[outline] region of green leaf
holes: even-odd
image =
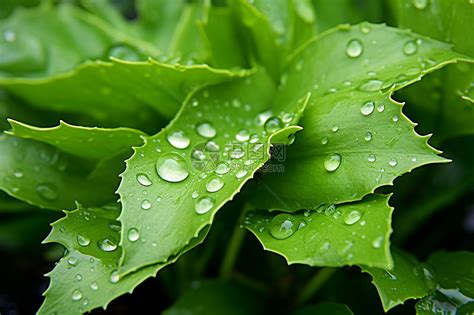
[[[434,254],[428,259],[428,263],[433,267],[436,272],[436,277],[438,284],[434,294],[419,301],[416,305],[417,314],[441,314],[471,314],[474,310],[474,269],[471,267],[474,266],[474,253],[461,251],[457,252],[439,252]]]
[[[262,297],[247,288],[237,284],[220,280],[208,280],[200,282],[193,283],[192,287],[188,290],[169,308],[164,311],[162,315],[219,315],[223,314],[230,315],[240,315],[263,314],[265,309]]]
[[[108,125],[132,126],[141,129],[146,129],[148,124],[155,130],[161,126],[176,113],[187,94],[203,87],[246,75],[247,71],[240,71],[216,70],[204,65],[196,66],[167,65],[150,60],[146,62],[129,62],[114,60],[110,62],[90,62],[80,66],[70,72],[43,79],[0,79],[0,86],[5,87],[8,91],[38,108],[46,110],[64,113],[79,113],[91,117]]]
[[[361,201],[342,205],[337,207],[332,206],[319,208],[317,212],[303,211],[291,214],[277,214],[273,212],[259,211],[252,211],[247,214],[243,225],[252,232],[263,245],[265,249],[282,255],[289,264],[299,263],[314,266],[339,266],[361,264],[386,268],[392,268],[393,264],[390,253],[391,215],[393,209],[388,204],[388,196],[376,195],[369,195]]]
[[[115,272],[118,267],[118,262],[121,252],[118,246],[120,224],[115,220],[119,213],[118,209],[92,208],[88,209],[80,207],[75,211],[67,212],[65,217],[52,224],[53,228],[50,234],[44,242],[49,243],[54,242],[63,245],[67,250],[66,254],[56,265],[53,271],[48,274],[51,279],[50,285],[45,294],[45,300],[37,314],[81,314],[98,307],[106,307],[109,302],[115,298],[128,292],[131,293],[135,287],[149,277],[154,277],[159,270],[176,260],[180,255],[202,242],[209,229],[205,229],[185,247],[182,251],[165,263],[143,268],[125,277],[119,277]]]
[[[394,264],[394,268],[391,270],[380,269],[362,266],[363,271],[368,273],[372,276],[373,282],[377,289],[385,311],[387,311],[396,306],[402,304],[409,299],[413,299],[422,298],[428,295],[433,291],[435,283],[433,278],[432,269],[427,265],[423,264],[419,264],[417,260],[409,254],[394,250],[393,254]]]
[[[304,131],[299,134],[283,165],[285,172],[267,174],[263,179],[265,184],[257,185],[256,204],[259,208],[292,210],[313,209],[323,204],[332,204],[358,200],[378,187],[391,184],[395,178],[421,165],[447,161],[437,156],[439,152],[427,145],[428,136],[421,137],[414,132],[414,124],[400,112],[402,106],[390,98],[391,92],[420,79],[424,74],[450,63],[468,58],[451,51],[449,45],[385,26],[364,23],[357,26],[341,26],[325,33],[311,42],[293,58],[282,78],[281,93],[274,99],[277,104],[291,103],[299,95],[311,91],[313,96],[301,121]],[[404,54],[404,44],[415,42],[419,39],[423,42],[417,46],[417,53],[410,55]],[[432,63],[425,68],[421,68],[420,60],[431,59]]]
[[[119,218],[123,227],[120,244],[124,248],[121,273],[126,273],[146,265],[162,262],[178,252],[205,226],[211,223],[216,213],[222,205],[231,199],[240,189],[268,159],[270,143],[275,139],[288,141],[287,137],[301,129],[294,125],[298,120],[308,100],[309,95],[287,106],[275,107],[270,105],[275,91],[271,79],[261,70],[252,76],[200,91],[189,98],[173,121],[157,135],[146,138],[144,146],[136,149],[134,154],[127,162],[127,170],[121,175],[122,181],[118,191],[120,195],[123,209]],[[134,231],[139,231],[139,237],[148,240],[145,244],[137,241]],[[272,119],[263,126],[263,121],[271,115],[280,116]],[[148,246],[156,241],[160,246],[152,249]]]
[[[334,315],[351,315],[353,314],[347,305],[330,302],[323,302],[315,305],[305,307],[296,311],[291,314],[294,315],[325,315],[329,314]]]

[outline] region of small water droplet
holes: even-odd
[[[219,178],[211,178],[206,184],[206,190],[209,192],[216,192],[220,190],[224,185],[224,182]]]
[[[323,137],[321,141],[322,146],[323,145],[326,145],[327,144],[329,140],[328,137]]]
[[[141,58],[139,52],[138,52],[132,47],[128,45],[124,44],[118,44],[111,46],[108,52],[108,56],[117,58],[118,59],[130,61],[139,61]]]
[[[330,216],[334,214],[336,210],[336,206],[334,205],[330,205],[325,208],[324,213],[326,216]]]
[[[197,199],[195,198],[199,197],[199,192],[198,191],[194,191],[191,196],[192,196],[193,199]]]
[[[213,208],[215,201],[213,198],[205,196],[198,199],[195,204],[195,212],[198,214],[204,214],[211,210]]]
[[[395,167],[398,163],[397,159],[395,158],[390,158],[388,164],[393,167]]]
[[[176,131],[168,134],[167,137],[168,142],[175,148],[180,149],[184,149],[188,147],[190,143],[190,140],[183,131]]]
[[[412,157],[410,160],[413,162],[416,162],[417,160],[417,158],[416,157]]]
[[[282,128],[282,122],[279,117],[274,116],[272,117],[271,117],[265,122],[264,127],[265,131],[270,134],[275,132]]]
[[[341,155],[337,154],[332,154],[327,156],[324,162],[324,166],[327,172],[332,172],[336,171],[339,167],[341,163],[341,159],[342,159]]]
[[[115,251],[117,248],[117,243],[115,239],[111,238],[105,238],[101,240],[98,243],[99,248],[104,251],[107,252]]]
[[[91,241],[90,238],[87,237],[81,234],[78,234],[77,237],[77,241],[80,246],[85,247],[89,245]]]
[[[115,270],[111,273],[110,278],[110,282],[114,284],[119,282],[120,280],[120,275],[118,271],[119,270]]]
[[[377,249],[380,248],[383,242],[384,238],[383,236],[381,236],[377,237],[372,243],[372,246]]]
[[[22,171],[18,169],[14,171],[13,175],[17,178],[22,178],[24,175]]]
[[[368,159],[368,161],[372,163],[376,161],[376,156],[373,154],[369,154]]]
[[[91,290],[96,291],[99,289],[99,286],[97,282],[92,282],[90,285]]]
[[[372,101],[370,101],[365,103],[361,106],[360,111],[362,115],[367,116],[373,113],[375,107],[375,103]]]
[[[56,186],[55,186],[52,184],[39,184],[36,188],[36,192],[37,192],[39,196],[49,201],[56,200],[58,196],[58,192]]]
[[[294,114],[292,113],[286,113],[282,115],[282,120],[285,124],[289,123],[293,120],[294,116]]]
[[[409,41],[408,41],[404,44],[403,49],[404,54],[408,55],[412,55],[416,53],[418,49],[418,47],[415,41],[411,40]]]
[[[68,264],[72,266],[76,266],[78,263],[78,259],[75,257],[72,257],[68,258]]]
[[[82,275],[80,274],[76,274],[74,278],[74,281],[78,282],[82,280]]]
[[[259,136],[256,134],[252,134],[251,136],[250,134],[249,142],[253,144],[254,143],[258,142],[259,140]]]
[[[346,47],[346,53],[349,57],[354,58],[358,57],[362,54],[363,50],[363,46],[361,41],[358,39],[353,39],[349,41]]]
[[[250,136],[249,131],[245,129],[242,129],[237,133],[235,137],[237,140],[242,142],[245,141],[249,140]]]
[[[277,215],[271,220],[269,228],[271,236],[276,239],[281,240],[285,239],[289,237],[295,233],[298,227],[298,221],[293,215],[286,213],[282,213]]]
[[[426,263],[418,263],[413,269],[413,273],[418,277],[422,278],[425,283],[428,287],[429,289],[433,289],[436,287],[437,283],[436,275],[435,271],[432,266]]]
[[[399,120],[399,116],[398,115],[394,115],[392,118],[392,122],[398,122]]]
[[[73,291],[72,295],[72,299],[73,301],[77,301],[81,300],[83,296],[81,291],[77,289]]]
[[[148,186],[152,185],[152,183],[148,176],[146,174],[142,173],[138,174],[137,175],[137,180],[140,184],[144,186]]]
[[[135,228],[130,228],[128,232],[128,240],[132,242],[133,242],[137,241],[140,237],[139,231]]]
[[[428,5],[428,0],[413,0],[412,2],[414,7],[417,9],[421,10],[425,9]]]
[[[371,29],[370,25],[367,23],[362,23],[360,26],[360,31],[365,34],[366,34],[370,33]]]
[[[244,150],[240,147],[236,147],[231,153],[230,151],[230,157],[233,159],[238,159],[242,158],[245,154]]]
[[[211,152],[218,152],[220,148],[218,144],[213,141],[208,141],[205,146],[205,150]]]
[[[210,138],[208,139],[215,137],[217,133],[216,130],[212,124],[208,122],[204,122],[197,125],[196,130],[197,133],[201,136],[205,138]]]
[[[372,140],[372,134],[371,132],[367,132],[364,137],[364,140],[368,142]]]
[[[366,92],[371,92],[378,91],[382,88],[383,84],[383,81],[376,79],[369,79],[367,80],[362,82],[360,86],[359,84],[358,90]]]
[[[336,210],[333,215],[333,218],[336,219],[340,218],[340,217],[342,214],[343,213],[339,210]]]
[[[356,210],[352,210],[346,214],[344,220],[345,224],[350,225],[352,225],[359,221],[362,215],[360,212]]]
[[[116,221],[111,221],[108,225],[108,226],[111,230],[116,232],[120,232],[121,228],[120,222]]]
[[[268,119],[272,116],[273,112],[271,110],[267,110],[267,111],[262,112],[257,115],[257,121],[258,125],[263,126]]]
[[[187,166],[185,160],[179,155],[174,153],[170,153],[165,155],[157,161],[156,167],[158,175],[164,180],[171,182],[180,182],[184,180],[188,177],[189,173],[188,174]]]
[[[228,173],[230,169],[226,162],[222,162],[218,164],[215,171],[216,174],[223,175]]]
[[[383,112],[385,108],[384,104],[379,104],[377,107],[377,111],[379,112]]]
[[[148,210],[152,207],[152,203],[149,200],[145,199],[144,199],[141,204],[141,208],[144,210]]]
[[[338,131],[339,130],[339,126],[337,125],[333,125],[331,128],[332,132],[334,132],[334,133]]]
[[[248,174],[248,171],[245,169],[239,169],[241,170],[237,171],[235,175],[237,179],[238,179],[242,178]]]

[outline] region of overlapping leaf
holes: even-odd
[[[80,208],[66,213],[65,217],[54,223],[52,231],[45,241],[47,243],[55,242],[64,246],[67,250],[65,255],[48,275],[51,279],[50,285],[45,294],[45,301],[37,314],[81,314],[99,307],[105,308],[109,302],[115,298],[128,292],[131,293],[135,287],[149,277],[154,277],[158,271],[167,265],[174,262],[180,255],[202,242],[209,229],[205,229],[184,248],[166,263],[147,267],[121,278],[116,272],[121,251],[117,245],[119,238],[120,224],[115,220],[119,213],[118,209],[108,208]]]
[[[237,193],[246,181],[253,177],[255,171],[269,159],[269,146],[272,141],[285,142],[287,137],[300,129],[294,125],[298,120],[308,100],[308,95],[284,107],[270,106],[275,89],[269,76],[262,70],[252,76],[203,90],[189,98],[174,120],[163,131],[152,137],[147,138],[144,146],[136,149],[134,154],[127,162],[127,170],[121,175],[122,181],[118,191],[120,195],[123,209],[119,219],[122,223],[121,245],[124,250],[121,273],[126,273],[146,265],[163,262],[178,252],[205,226],[211,223],[218,209]],[[148,247],[154,242],[160,243],[157,248]],[[147,243],[141,243],[138,239],[146,239]]]

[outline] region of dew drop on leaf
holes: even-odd
[[[420,10],[421,10],[425,9],[428,5],[428,0],[413,0],[412,2],[414,7]]]
[[[73,291],[72,296],[72,300],[77,301],[81,300],[83,296],[81,291],[77,289]]]
[[[75,257],[72,257],[68,258],[68,264],[72,266],[76,266],[78,263],[78,259]]]
[[[204,122],[199,124],[196,126],[196,132],[201,136],[205,138],[210,138],[208,139],[215,137],[217,133],[216,130],[212,124],[208,122]]]
[[[241,129],[235,136],[236,140],[243,142],[249,140],[250,136],[249,131],[245,129]]]
[[[251,134],[249,138],[249,142],[251,143],[255,143],[259,141],[259,136],[256,134]]]
[[[265,122],[264,127],[265,131],[270,134],[279,130],[282,126],[282,122],[279,117],[274,116],[272,117],[271,117]]]
[[[346,47],[346,53],[349,57],[354,58],[358,57],[362,54],[363,50],[363,46],[361,41],[358,39],[353,39],[349,41]]]
[[[85,247],[89,245],[91,241],[90,238],[87,237],[81,234],[78,234],[77,237],[77,241],[80,246]]]
[[[269,228],[271,236],[278,240],[282,240],[287,238],[294,234],[298,227],[298,221],[293,215],[286,213],[282,213],[277,215],[271,220]]]
[[[416,276],[422,278],[425,283],[428,287],[429,289],[433,289],[436,287],[437,283],[436,274],[434,269],[429,264],[425,263],[419,263],[414,267],[413,272]]]
[[[405,55],[412,55],[416,53],[418,49],[418,47],[415,41],[411,40],[405,43],[403,47],[403,51]]]
[[[215,202],[213,198],[205,196],[206,197],[202,197],[197,200],[195,206],[195,212],[198,214],[204,214],[211,210],[213,207]]]
[[[327,156],[324,162],[324,167],[328,172],[332,172],[336,171],[339,167],[341,163],[342,158],[341,155],[337,154],[332,154]]]
[[[359,221],[361,217],[362,216],[360,212],[356,210],[353,210],[347,213],[346,214],[344,218],[344,223],[348,225],[352,225]]]
[[[235,175],[237,179],[238,179],[242,178],[248,174],[248,171],[246,169],[242,169],[238,171],[237,171]]]
[[[17,178],[22,178],[24,175],[22,171],[18,169],[14,171],[13,175]]]
[[[229,171],[230,170],[229,167],[226,162],[222,162],[218,164],[215,170],[215,173],[221,175],[227,174]]]
[[[372,243],[373,248],[377,249],[380,248],[383,242],[384,238],[383,236],[380,236],[376,238]]]
[[[382,88],[383,84],[383,81],[376,79],[369,79],[365,81],[364,81],[359,85],[357,89],[360,91],[367,92],[371,92],[378,91]]]
[[[231,152],[230,153],[230,157],[233,159],[238,159],[242,158],[245,154],[244,150],[242,149],[243,148],[237,147]]]
[[[5,41],[11,43],[15,41],[16,39],[16,34],[15,32],[10,30],[5,30],[3,34],[3,37]]]
[[[120,275],[118,271],[119,270],[115,270],[111,273],[110,278],[110,282],[114,284],[119,282],[120,278]]]
[[[139,231],[135,228],[130,228],[127,235],[129,241],[133,242],[137,241],[140,237]]]
[[[209,192],[216,192],[220,190],[224,185],[224,182],[219,178],[211,178],[206,184],[206,190]]]
[[[142,173],[138,174],[137,175],[137,180],[140,184],[144,186],[148,186],[152,185],[152,183],[148,176],[146,174]]]
[[[191,196],[192,196],[193,199],[195,199],[199,197],[199,195],[198,191],[194,191]]]
[[[368,161],[372,163],[376,161],[376,157],[375,154],[369,154],[368,159]]]
[[[99,286],[97,282],[92,282],[90,285],[91,290],[96,291],[99,289]]]
[[[168,134],[167,137],[168,142],[175,148],[180,149],[184,149],[188,147],[190,143],[190,140],[183,131],[175,131]]]
[[[383,112],[385,108],[384,104],[379,104],[377,107],[377,111],[379,112]]]
[[[185,161],[180,155],[173,153],[169,153],[160,158],[157,162],[156,167],[158,175],[164,180],[171,182],[180,182],[184,180],[188,177],[189,173],[188,174],[187,166]]]
[[[130,61],[138,61],[142,58],[140,58],[140,54],[133,48],[127,45],[123,44],[119,44],[111,47],[108,52],[108,56],[110,57],[114,57],[118,59]]]
[[[367,116],[373,113],[375,107],[375,103],[372,101],[368,101],[361,106],[360,111],[362,115]]]
[[[323,145],[326,145],[327,144],[329,140],[328,137],[323,137],[321,141],[322,146]]]
[[[388,164],[393,167],[395,167],[398,163],[397,159],[395,158],[390,158]]]
[[[337,125],[333,125],[331,128],[331,129],[334,133],[338,131],[339,130],[339,126]]]
[[[367,132],[364,137],[364,140],[368,142],[372,140],[372,134],[371,132]]]
[[[145,199],[144,199],[141,204],[141,208],[144,210],[149,210],[152,206],[151,202],[149,200]]]
[[[398,115],[394,115],[392,118],[392,122],[398,122],[399,120],[399,116]]]
[[[36,191],[40,197],[44,198],[46,200],[52,201],[57,199],[58,195],[57,187],[52,184],[40,184],[36,187]]]
[[[257,121],[258,125],[263,126],[265,123],[272,115],[273,114],[271,110],[267,110],[267,111],[262,112],[257,115]]]
[[[329,205],[329,207],[328,205],[324,211],[324,213],[326,216],[330,216],[333,215],[336,211],[336,206],[334,205]]]
[[[100,240],[98,243],[99,248],[104,251],[107,252],[115,251],[117,248],[117,244],[116,240],[110,237]]]

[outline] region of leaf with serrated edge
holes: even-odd
[[[144,146],[135,149],[135,153],[127,162],[127,170],[121,175],[122,179],[118,192],[124,207],[119,219],[122,223],[121,245],[124,249],[121,272],[124,274],[146,265],[165,261],[177,252],[205,226],[211,223],[218,209],[235,195],[240,189],[269,158],[269,147],[274,135],[280,139],[298,131],[300,127],[294,126],[308,101],[309,95],[293,103],[291,107],[270,107],[274,91],[272,80],[262,71],[258,71],[255,75],[199,92],[186,101],[182,109],[168,127],[156,135],[146,139]],[[187,177],[177,176],[182,182],[169,182],[158,175],[157,171],[168,157],[178,158],[184,164],[183,168],[187,173]],[[277,133],[266,132],[263,125],[258,118],[260,113],[273,109],[274,115],[282,117],[286,122]],[[179,149],[171,145],[166,136],[176,132],[184,132],[190,143],[185,149]],[[209,134],[213,139],[208,139],[198,134],[197,127],[202,123],[209,123],[215,131]],[[206,197],[212,198],[210,209],[200,210],[205,214],[197,214],[195,208],[200,200]],[[229,171],[221,175],[214,173],[218,159],[227,163]],[[131,229],[139,230],[140,238],[147,239],[146,243],[131,241],[128,235]],[[209,192],[206,186],[213,178],[224,185],[215,192]],[[192,157],[195,148],[208,156],[203,160],[196,160],[192,163]],[[148,177],[150,184],[142,185],[137,179],[139,175]],[[235,136],[245,128],[246,138],[239,140]],[[148,246],[155,240],[160,246],[152,249]],[[258,137],[257,143],[250,143],[249,136]],[[198,158],[203,154],[194,154]],[[168,176],[175,175],[172,171]]]
[[[61,121],[59,125],[55,127],[45,128],[30,126],[26,124],[9,119],[9,122],[12,127],[12,131],[8,133],[21,138],[37,140],[55,147],[64,152],[89,160],[99,160],[112,157],[130,151],[132,146],[142,143],[142,139],[146,134],[140,131],[128,128],[117,128],[111,129],[92,127],[84,127],[71,125]]]
[[[377,195],[369,195],[359,202],[349,203],[332,208],[321,207],[318,211],[311,212],[305,211],[289,214],[293,219],[291,226],[289,221],[284,221],[285,226],[273,226],[283,230],[287,228],[293,229],[294,233],[285,239],[277,239],[271,235],[272,219],[279,213],[258,210],[248,212],[244,221],[244,226],[252,232],[263,245],[265,249],[282,255],[289,264],[299,263],[314,266],[339,266],[361,264],[386,268],[391,268],[393,264],[390,252],[391,216],[393,208],[388,205],[389,196]]]
[[[257,185],[258,193],[253,192],[253,197],[258,195],[257,206],[272,209],[296,210],[304,208],[315,208],[322,204],[332,204],[359,200],[365,195],[373,192],[378,187],[391,184],[395,178],[421,165],[447,161],[437,156],[438,152],[426,144],[429,136],[419,137],[414,130],[414,125],[401,112],[401,106],[390,98],[391,92],[420,79],[424,74],[450,63],[468,58],[451,51],[447,44],[420,37],[407,31],[402,31],[381,25],[363,23],[357,26],[341,26],[325,33],[311,42],[296,54],[289,65],[275,102],[279,104],[291,102],[298,95],[297,90],[302,94],[312,90],[313,96],[300,123],[305,130],[299,134],[284,164],[285,172],[268,174],[264,179],[266,185]],[[417,54],[406,56],[403,51],[404,43],[422,38]],[[325,161],[333,154],[339,154],[341,158],[337,170],[330,172],[325,169]],[[359,40],[362,46],[361,51],[349,52],[354,56],[360,53],[359,57],[348,57],[348,44],[354,39]],[[412,70],[420,66],[419,57],[436,59],[424,69]]]
[[[120,228],[119,223],[115,220],[119,211],[111,209],[95,208],[87,209],[79,206],[77,210],[67,212],[65,217],[52,224],[53,228],[45,243],[59,243],[67,249],[67,254],[58,262],[53,271],[47,274],[51,281],[49,287],[44,294],[46,299],[37,314],[81,314],[99,307],[105,308],[109,302],[115,298],[128,292],[132,293],[135,287],[149,277],[154,277],[160,269],[176,261],[178,257],[195,246],[201,243],[209,229],[205,229],[184,248],[167,262],[147,267],[121,278],[115,278],[112,274],[118,267],[118,260],[120,256],[120,247],[110,251],[101,250],[99,245],[106,238],[112,241],[117,246]]]

